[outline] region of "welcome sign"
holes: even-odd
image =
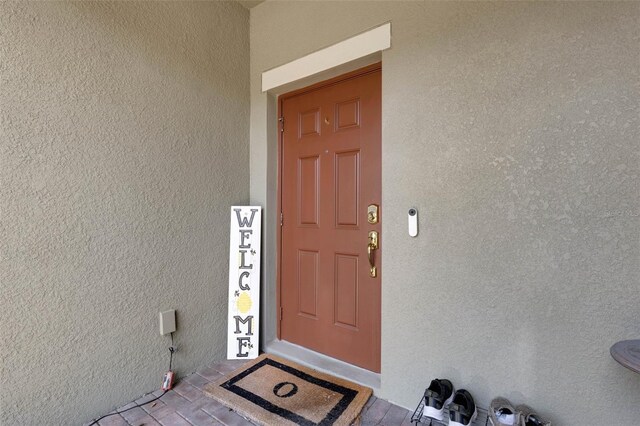
[[[260,288],[260,255],[261,233],[261,206],[231,206],[230,244],[229,271],[229,298],[227,359],[253,359],[258,356],[259,344],[259,310]]]

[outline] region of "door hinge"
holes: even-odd
[[[283,224],[283,214],[281,211],[280,216],[280,225],[282,228]]]
[[[281,117],[277,120],[280,122],[281,126],[281,132],[285,131],[284,130],[284,117]]]
[[[280,307],[280,318],[281,322],[283,318],[283,309],[284,308]]]

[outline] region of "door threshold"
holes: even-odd
[[[373,389],[374,394],[378,394],[381,384],[381,375],[313,351],[309,349],[284,341],[275,339],[270,342],[265,343],[263,349],[267,353],[282,357],[296,362],[319,371],[339,377]]]

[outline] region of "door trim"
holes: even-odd
[[[293,81],[300,80],[352,61],[387,49],[391,47],[391,22],[387,22],[342,41],[266,71],[261,73],[261,89],[263,93],[282,86]]]
[[[277,100],[278,136],[277,195],[278,217],[280,225],[277,233],[276,290],[276,335],[277,339],[281,340],[281,322],[282,314],[281,293],[282,285],[281,280],[282,276],[281,272],[282,266],[282,213],[283,209],[282,200],[283,147],[283,136],[282,110],[284,100],[302,94],[317,90],[358,77],[382,70],[382,63],[378,62],[373,64],[341,75],[315,84],[280,95]]]

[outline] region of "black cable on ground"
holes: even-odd
[[[118,411],[104,415],[99,418],[94,420],[89,426],[93,426],[97,424],[101,420],[105,418],[113,415],[120,414],[132,409],[144,406],[159,399],[166,394],[169,390],[165,390],[162,394],[152,399],[141,404],[138,404],[121,411]],[[170,354],[169,367],[170,372],[172,368],[172,359],[175,349],[173,345],[174,344],[173,337],[173,333],[170,333],[171,337],[171,345],[169,349]]]
[[[134,408],[142,407],[143,406],[155,401],[159,399],[167,393],[169,391],[163,391],[163,393],[159,396],[143,403],[144,404],[138,404],[124,410],[111,413],[104,415],[101,417],[93,421],[89,426],[97,425],[99,421],[107,417],[114,415],[123,413]]]

